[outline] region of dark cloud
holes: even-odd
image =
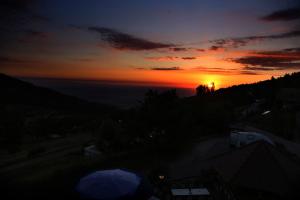
[[[300,52],[300,47],[298,48],[290,48],[284,49],[284,51],[289,52]]]
[[[256,54],[235,59],[230,59],[234,62],[242,64],[246,67],[243,68],[246,70],[263,70],[267,71],[272,70],[296,69],[300,69],[300,53],[299,48],[294,48],[293,50],[289,49],[285,49],[281,51],[267,51],[257,52]]]
[[[48,17],[38,14],[33,13],[31,16],[32,21],[41,22],[49,23],[53,21]]]
[[[296,69],[296,68],[300,69],[300,58],[292,58],[272,57],[265,57],[253,56],[250,56],[241,58],[235,60],[235,62],[245,65],[246,65],[246,68],[244,69],[253,70],[258,70],[258,66],[260,69],[261,70],[277,70],[292,69]]]
[[[28,31],[28,29],[34,29],[43,24],[51,22],[51,20],[45,16],[39,14],[37,10],[38,6],[43,1],[37,0],[0,0],[0,55],[5,55],[5,51],[12,46],[15,45],[15,41],[20,42],[26,42],[30,41],[34,38],[40,37],[40,39],[42,35],[40,33],[32,31]]]
[[[0,56],[0,67],[2,67],[2,65],[13,64],[26,64],[34,63],[38,62],[34,60],[23,59],[14,57]]]
[[[77,58],[73,59],[74,61],[83,62],[91,62],[95,61],[95,59],[87,58]]]
[[[14,30],[18,28],[22,25],[30,25],[30,23],[35,22],[49,22],[50,20],[48,17],[41,15],[36,12],[36,5],[41,2],[39,1],[41,0],[1,0],[0,3],[0,26],[2,31],[9,31]]]
[[[279,39],[284,39],[289,38],[300,37],[300,28],[294,30],[279,34],[266,35],[260,36],[256,36],[240,37],[230,38],[220,39],[209,41],[214,45],[209,48],[212,50],[217,50],[221,48],[236,48],[248,45],[249,43],[266,40]]]
[[[197,57],[182,57],[183,60],[190,60],[197,59]]]
[[[252,70],[248,71],[247,70],[244,70],[240,71],[240,74],[247,75],[258,75],[261,73],[258,73]]]
[[[0,57],[0,62],[1,64],[6,63],[22,63],[25,61],[23,60],[17,59],[9,57]]]
[[[69,27],[71,29],[76,30],[80,30],[85,31],[86,29],[86,28],[78,25],[72,24],[68,24],[67,27]]]
[[[159,57],[144,57],[149,60],[164,61],[168,61],[181,60],[179,59],[186,60],[193,60],[198,58],[196,57],[190,56],[186,57],[172,56],[163,56]]]
[[[210,67],[197,66],[186,70],[196,70],[202,73],[213,74],[233,75],[245,74],[250,75],[257,75],[260,74],[251,70],[244,69],[242,70],[234,68],[228,68],[214,67]],[[179,67],[155,67],[151,68],[141,67],[137,67],[133,69],[140,70],[153,70],[164,71],[185,70]]]
[[[195,49],[196,51],[203,52],[205,51],[205,49],[201,49],[197,48],[199,49]]]
[[[24,11],[29,10],[31,5],[37,1],[35,0],[1,0],[0,4],[0,8],[4,10],[5,9],[13,10],[18,11]]]
[[[178,67],[149,67],[151,68],[147,67],[149,68],[145,67],[136,67],[133,69],[140,70],[147,70],[162,71],[170,71],[183,70],[182,68]]]
[[[272,67],[262,67],[250,66],[246,66],[242,69],[247,70],[249,71],[247,72],[252,71],[269,71],[278,70],[276,68]]]
[[[189,51],[193,51],[204,52],[205,50],[204,49],[189,47],[184,48],[186,47],[175,47],[173,48],[169,48],[170,51],[179,52]]]
[[[149,68],[140,67],[136,67],[133,69],[140,70],[147,70]]]
[[[49,34],[47,32],[32,30],[25,30],[24,33],[26,33],[28,36],[40,38],[45,38],[49,37]]]
[[[24,34],[21,39],[16,40],[20,43],[30,43],[39,42],[37,43],[48,41],[50,37],[50,34],[47,32],[32,30],[24,30],[23,32]]]
[[[288,9],[287,9],[276,11],[272,13],[261,18],[262,20],[267,21],[288,21],[298,19],[300,19],[300,8],[290,8]]]
[[[188,48],[175,47],[173,48],[169,48],[169,50],[177,52],[184,51],[188,51]]]
[[[215,74],[232,75],[246,74],[249,75],[258,75],[258,73],[253,71],[254,70],[249,70],[249,71],[245,69],[240,70],[240,69],[233,68],[229,68],[213,67],[207,67],[200,66],[192,68],[192,70],[197,70],[203,73],[211,74]]]
[[[234,68],[224,69],[226,68],[216,67],[209,67],[197,66],[199,67],[195,67],[191,69],[202,70],[226,70],[233,71],[238,70]]]
[[[300,58],[300,48],[286,48],[288,49],[284,49],[280,51],[264,51],[254,52],[259,55],[263,55],[275,57],[293,58]]]
[[[146,57],[144,58],[150,60],[165,61],[170,61],[179,59],[181,57],[175,56],[162,56],[160,57]]]
[[[197,70],[203,73],[216,74],[214,73],[221,74],[238,74],[238,69],[233,69],[231,68],[229,69],[217,67],[207,67],[200,66],[192,68],[193,70]]]
[[[150,69],[152,70],[167,71],[171,71],[182,70],[184,70],[179,67],[154,67]]]
[[[98,33],[101,35],[101,39],[109,44],[113,47],[117,49],[124,50],[137,50],[135,51],[142,50],[153,50],[163,48],[169,48],[177,46],[173,44],[165,43],[155,42],[140,38],[124,33],[118,31],[113,29],[101,27],[89,27],[88,30],[94,32]]]
[[[219,51],[217,50],[223,49],[223,44],[218,44],[219,46],[214,45],[209,48],[209,50],[215,51]]]

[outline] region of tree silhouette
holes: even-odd
[[[209,86],[204,84],[200,85],[196,88],[196,95],[199,96],[203,96],[213,93],[215,90],[215,86],[213,82],[212,81],[210,88]]]

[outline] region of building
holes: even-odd
[[[235,194],[230,198],[226,197],[225,199],[255,199],[259,198],[268,199],[298,199],[300,196],[300,164],[299,159],[296,159],[285,152],[281,151],[274,146],[264,141],[258,141],[253,143],[212,158],[204,171],[204,173],[211,184],[215,188],[219,188],[220,193],[224,190],[223,194]]]
[[[232,148],[222,153],[216,154],[202,160],[194,159],[192,166],[182,166],[184,172],[177,176],[174,174],[172,179],[167,181],[163,189],[165,194],[168,194],[169,198],[160,198],[163,199],[220,199],[225,200],[254,199],[300,199],[300,160],[295,154],[291,154],[286,150],[270,143],[264,140],[259,140],[245,145],[238,148]],[[204,195],[200,197],[185,195],[191,193],[190,190],[197,188],[206,188],[209,193],[209,197]],[[176,193],[172,193],[172,189],[185,189],[174,192],[180,192],[184,195],[171,195]]]

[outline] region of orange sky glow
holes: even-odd
[[[72,1],[72,5],[68,0],[37,0],[33,1],[18,1],[14,4],[5,7],[5,16],[9,22],[0,25],[0,72],[17,77],[50,78],[106,81],[112,83],[136,85],[162,86],[186,88],[194,88],[201,84],[215,83],[216,89],[244,83],[252,83],[280,76],[300,70],[300,35],[299,20],[296,16],[276,15],[288,12],[292,7],[299,8],[299,3],[295,0],[277,1],[272,3],[268,1],[255,0],[247,1],[214,1],[210,0],[196,1],[125,1]]]
[[[74,61],[70,62],[63,62],[59,61],[53,62],[22,63],[22,68],[19,63],[11,64],[4,68],[4,72],[16,76],[52,78],[72,79],[93,80],[99,80],[119,82],[123,84],[150,85],[186,88],[194,88],[201,84],[207,84],[211,82],[215,83],[216,89],[244,83],[252,83],[271,78],[271,76],[278,76],[288,71],[283,72],[274,71],[267,74],[243,74],[242,65],[230,61],[226,59],[227,57],[234,58],[241,56],[252,55],[256,54],[248,51],[222,51],[208,51],[199,53],[195,55],[195,59],[188,60],[177,59],[173,59],[162,57],[155,59],[144,58],[144,60],[135,62],[144,66],[144,63],[149,63],[154,66],[164,64],[167,66],[180,66],[178,70],[153,70],[150,68],[143,68],[133,67],[128,64],[128,67],[118,67],[118,61],[111,58],[107,60],[97,59],[91,61],[79,62]],[[121,51],[113,54],[118,58],[122,52]],[[132,62],[130,59],[126,62]],[[36,69],[38,64],[39,70]]]

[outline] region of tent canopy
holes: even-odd
[[[76,188],[80,195],[83,199],[106,200],[115,200],[136,198],[139,195],[141,195],[139,191],[147,192],[151,191],[144,188],[145,186],[143,178],[135,173],[119,169],[109,170],[97,171],[86,176],[81,178]]]

